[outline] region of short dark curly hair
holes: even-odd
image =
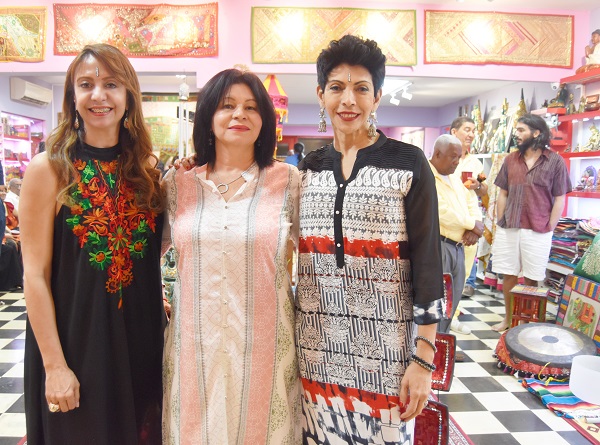
[[[317,59],[317,75],[319,87],[324,91],[329,75],[333,69],[342,64],[347,64],[353,66],[362,66],[366,68],[372,76],[374,88],[374,96],[382,88],[385,76],[385,69],[386,57],[378,46],[377,42],[351,35],[346,35],[338,40],[331,41],[327,48],[323,49]]]

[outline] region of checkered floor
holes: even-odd
[[[565,421],[546,409],[537,398],[522,388],[516,378],[505,374],[496,367],[496,362],[492,355],[500,334],[491,330],[489,326],[501,320],[504,313],[504,306],[501,294],[492,291],[479,285],[475,297],[461,301],[462,313],[459,319],[473,329],[470,335],[456,334],[458,347],[466,353],[465,361],[456,364],[454,380],[450,392],[439,392],[440,400],[448,405],[452,416],[475,445],[590,445],[588,441]],[[0,445],[16,445],[25,434],[25,426],[23,396],[23,361],[25,318],[25,304],[22,293],[0,293]]]

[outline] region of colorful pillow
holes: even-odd
[[[578,263],[573,273],[577,275],[594,281],[600,283],[600,231],[593,240],[591,245]]]

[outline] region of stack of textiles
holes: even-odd
[[[556,303],[560,301],[566,277],[566,276],[561,273],[550,270],[547,273],[546,279],[544,283],[549,289],[547,296],[549,301]]]
[[[569,382],[551,381],[544,381],[532,378],[526,378],[521,381],[523,387],[533,394],[537,395],[545,406],[552,411],[558,416],[571,419],[576,418],[596,418],[600,419],[600,406],[595,405],[584,401],[574,396],[569,387]]]
[[[549,262],[557,265],[567,272],[557,272],[550,269],[544,284],[549,288],[548,297],[550,301],[559,302],[562,294],[566,274],[572,273],[575,267],[591,243],[595,235],[600,229],[600,219],[592,218],[588,220],[569,218],[561,218],[554,231]]]
[[[573,270],[591,243],[594,237],[600,229],[600,220],[596,219],[585,220],[568,218],[561,218],[554,232],[552,239],[552,247],[549,262],[554,263],[567,268]]]

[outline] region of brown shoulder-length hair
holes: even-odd
[[[60,191],[58,198],[59,202],[68,203],[71,188],[78,177],[78,173],[73,163],[77,141],[83,142],[85,124],[79,116],[79,130],[74,129],[74,122],[76,118],[75,99],[75,74],[80,64],[88,57],[93,57],[105,66],[119,82],[125,86],[127,110],[121,122],[119,134],[119,142],[122,149],[121,156],[121,170],[122,178],[130,183],[135,191],[136,204],[142,209],[160,212],[163,208],[163,201],[159,183],[161,173],[154,167],[159,162],[152,150],[151,138],[142,114],[140,86],[136,73],[128,59],[115,47],[105,44],[86,45],[70,65],[66,74],[63,107],[63,119],[48,137],[46,144],[50,165],[58,176]],[[128,128],[123,127],[123,119],[128,117]]]

